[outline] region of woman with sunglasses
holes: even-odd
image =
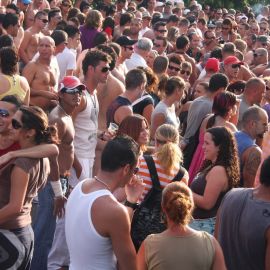
[[[4,251],[6,255],[6,259],[0,261],[0,269],[4,269],[8,266],[9,269],[30,269],[31,262],[33,251],[33,233],[31,225],[31,207],[33,198],[37,195],[38,190],[44,186],[50,169],[48,158],[41,159],[27,158],[18,158],[9,162],[0,172],[0,227],[1,247]],[[12,126],[11,133],[23,149],[44,143],[57,143],[57,132],[55,128],[48,125],[48,119],[44,111],[38,107],[27,107],[23,106],[15,113],[12,119]],[[16,256],[13,254],[19,254]]]
[[[162,100],[158,104],[155,108],[152,114],[151,121],[151,138],[154,139],[155,135],[156,129],[163,124],[170,124],[174,126],[178,131],[179,127],[179,119],[176,113],[175,103],[180,102],[183,96],[186,85],[183,79],[176,76],[173,76],[168,79],[165,84],[164,96]]]
[[[18,55],[14,48],[10,47],[5,47],[0,49],[0,65],[1,69],[0,76],[0,82],[1,86],[0,93],[0,99],[6,96],[11,95],[16,95],[25,105],[29,105],[30,95],[30,87],[28,82],[25,77],[18,75]]]
[[[149,235],[142,244],[137,255],[138,270],[176,270],[183,269],[196,270],[200,269],[209,270],[225,270],[226,268],[222,250],[217,240],[206,232],[197,232],[190,228],[188,224],[191,219],[194,204],[191,191],[188,187],[180,182],[175,182],[167,185],[162,192],[162,199],[161,206],[164,213],[167,228],[163,233]]]

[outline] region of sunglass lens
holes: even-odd
[[[0,116],[3,117],[8,117],[9,116],[9,112],[8,111],[4,109],[0,109]]]
[[[12,127],[15,129],[19,129],[23,127],[22,126],[17,120],[13,119],[12,118],[12,122],[10,123],[12,123]]]

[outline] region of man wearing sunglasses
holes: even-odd
[[[34,259],[33,261],[35,268],[32,269],[43,269],[39,263],[39,257],[45,252],[44,257],[49,256],[48,257],[48,269],[58,269],[69,264],[69,259],[67,249],[65,247],[64,228],[64,219],[63,215],[65,199],[64,197],[71,191],[69,189],[74,187],[77,182],[72,179],[72,175],[68,180],[74,159],[74,146],[73,142],[75,135],[75,131],[72,118],[72,114],[75,109],[81,102],[82,93],[86,88],[77,77],[71,76],[65,76],[60,84],[58,95],[59,95],[59,104],[53,109],[49,115],[49,122],[57,126],[58,133],[58,137],[61,142],[58,146],[59,150],[58,159],[50,159],[51,174],[49,176],[54,182],[48,181],[46,187],[39,193],[39,210],[36,224],[34,225],[35,239],[37,248],[34,252]],[[54,199],[57,204],[57,213],[55,213],[58,217],[55,224],[55,217],[53,216],[53,205]],[[52,248],[48,256],[47,243],[52,243]],[[51,184],[54,191],[54,195],[50,192],[51,188]],[[46,234],[46,239],[44,239],[44,234]],[[48,228],[52,228],[52,230],[46,229]],[[43,262],[46,266],[46,261]],[[58,197],[55,196],[59,193]],[[55,228],[55,235],[54,232],[54,226]]]
[[[43,11],[39,11],[35,16],[33,25],[28,29],[24,32],[24,36],[21,44],[19,50],[19,54],[21,59],[25,65],[30,61],[31,61],[35,54],[37,53],[38,49],[38,45],[39,41],[44,35],[42,32],[48,22],[48,17],[47,13]]]
[[[240,79],[238,77],[241,66],[244,64],[244,63],[240,61],[237,57],[233,56],[228,56],[224,61],[224,73],[228,78],[230,83],[236,81]]]
[[[253,60],[251,65],[250,68],[255,75],[259,77],[259,75],[260,77],[267,68],[268,66],[268,51],[264,48],[258,48],[257,50],[256,48],[253,54]]]

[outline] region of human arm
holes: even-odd
[[[16,158],[22,157],[33,158],[42,158],[49,157],[55,155],[56,157],[59,153],[58,147],[54,144],[40,144],[42,145],[37,145],[32,147],[18,150],[14,151],[11,151],[4,155],[0,157],[0,166],[4,164],[10,160]]]
[[[25,97],[23,101],[24,104],[28,106],[29,106],[30,98],[30,87],[28,81],[24,78],[26,77],[20,76],[20,84],[22,88],[23,88],[26,93]]]
[[[227,269],[226,266],[222,249],[221,249],[220,245],[217,240],[216,240],[213,236],[212,241],[214,248],[215,251],[214,258],[211,270],[225,270]]]
[[[243,175],[244,187],[253,187],[254,185],[256,174],[258,169],[261,162],[261,151],[259,147],[252,147],[248,149],[242,154],[243,158]]]
[[[133,115],[133,112],[131,106],[124,106],[120,107],[120,108],[116,110],[114,117],[114,121],[119,125],[122,121],[122,120],[128,116]]]
[[[270,270],[270,228],[268,228],[266,232],[266,245],[265,260],[265,270]]]
[[[25,64],[27,64],[31,59],[28,58],[28,54],[27,56],[26,50],[29,45],[29,43],[31,39],[31,33],[27,31],[25,31],[24,36],[19,48],[19,55],[21,59],[22,59]]]
[[[7,205],[0,209],[0,224],[2,224],[8,221],[15,215],[19,213],[22,209],[24,202],[26,194],[28,184],[29,180],[29,175],[21,168],[17,166],[13,166],[15,167],[12,170],[10,180],[11,180],[10,195],[9,201]]]
[[[160,113],[156,114],[155,114],[152,120],[150,133],[151,139],[154,139],[155,138],[155,134],[156,130],[160,125],[164,124],[166,119],[165,118],[164,114]]]
[[[147,266],[145,259],[145,243],[143,242],[145,242],[144,240],[140,247],[137,255],[137,262],[138,270],[146,270],[148,269]]]
[[[143,111],[143,114],[142,114],[146,119],[150,126],[151,124],[151,116],[154,110],[154,108],[153,104],[150,104],[146,106]]]
[[[207,173],[206,178],[206,186],[203,195],[200,195],[193,192],[193,197],[195,205],[200,208],[207,210],[210,210],[216,203],[219,196],[221,192],[226,190],[228,185],[228,178],[224,167],[220,166],[215,166]]]

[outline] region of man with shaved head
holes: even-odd
[[[55,90],[57,85],[58,78],[58,74],[59,70],[57,70],[58,67],[53,66],[52,63],[53,56],[55,49],[55,45],[54,41],[51,37],[45,36],[40,39],[38,46],[38,50],[39,56],[34,60],[28,63],[23,70],[23,76],[28,80],[30,87],[30,105],[36,105],[48,112],[57,105],[58,96]]]

